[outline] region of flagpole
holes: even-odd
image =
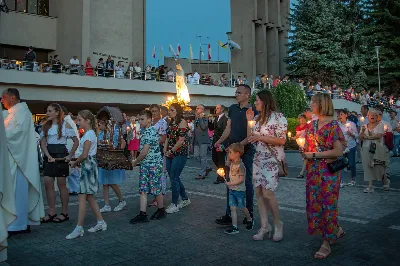
[[[217,44],[218,48],[218,63],[217,61],[218,69],[218,74],[220,71],[219,58],[219,54],[220,46],[221,45]]]

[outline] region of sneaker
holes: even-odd
[[[100,212],[103,213],[107,212],[111,212],[112,208],[111,210],[111,206],[107,205],[104,205],[104,207],[100,209]]]
[[[238,228],[234,226],[231,227],[224,231],[226,235],[227,234],[231,235],[234,234],[238,234],[239,232]]]
[[[253,230],[254,224],[254,219],[250,220],[252,221],[247,221],[246,230],[248,231]]]
[[[156,209],[158,210],[151,216],[150,220],[160,220],[164,218],[166,218],[166,213],[164,208],[160,209]]]
[[[179,212],[180,207],[179,209],[178,205],[176,205],[172,203],[167,207],[168,208],[164,211],[166,211],[166,213],[170,214],[174,213]]]
[[[129,221],[131,222],[129,223],[133,224],[142,223],[149,222],[147,215],[141,212],[140,213],[140,214],[135,217]]]
[[[123,208],[126,206],[126,202],[123,200],[124,201],[120,201],[118,205],[114,208],[114,212],[120,211],[124,209]]]
[[[88,232],[95,233],[93,232],[102,231],[106,231],[107,229],[107,225],[104,221],[102,222],[97,222],[97,224],[93,227],[89,229],[88,228]]]
[[[219,218],[215,220],[215,224],[216,223],[220,225],[230,225],[232,224],[232,220],[230,216],[226,214],[227,215],[222,216]],[[247,220],[246,221],[247,223]]]
[[[340,184],[340,188],[346,187],[345,186],[345,185],[342,181]]]
[[[179,208],[181,209],[191,204],[191,203],[190,199],[186,199],[188,200],[182,200],[178,205]]]
[[[349,186],[355,186],[356,184],[357,183],[353,180],[349,182],[348,185]]]
[[[374,188],[367,187],[364,191],[364,193],[373,193],[374,192]]]
[[[80,237],[82,237],[84,235],[84,231],[83,228],[74,227],[76,228],[73,231],[73,232],[66,236],[66,239],[71,240],[69,239],[74,239]]]

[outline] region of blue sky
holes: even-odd
[[[192,44],[193,50],[193,56],[195,59],[199,58],[199,48],[200,40],[195,36],[202,35],[202,43],[210,43],[212,50],[212,60],[217,60],[217,44],[218,40],[225,41],[227,40],[226,32],[230,31],[231,26],[230,11],[230,0],[203,0],[199,1],[189,0],[173,0],[169,1],[161,0],[147,0],[146,34],[147,50],[146,55],[148,64],[156,65],[159,58],[161,46],[163,46],[163,52],[164,56],[171,56],[169,49],[170,43],[176,51],[179,41],[181,48],[181,58],[189,58],[189,45]],[[228,61],[228,51],[225,49],[220,49],[220,60]],[[152,53],[155,44],[157,52],[156,60],[152,58]],[[204,55],[202,59],[207,58],[207,46],[203,46]],[[204,37],[210,37],[208,40]]]
[[[147,55],[146,53],[147,64],[157,65],[157,61],[160,57],[160,50],[163,45],[163,56],[169,56],[173,55],[169,51],[170,43],[176,51],[179,42],[181,47],[181,58],[189,58],[189,45],[192,44],[193,50],[193,56],[195,59],[199,58],[199,49],[200,39],[195,37],[199,35],[203,36],[202,43],[206,44],[210,43],[212,50],[212,60],[217,60],[218,49],[217,45],[218,39],[223,42],[227,41],[226,32],[230,31],[231,27],[230,0],[203,0],[199,1],[191,0],[172,0],[168,1],[162,0],[147,0],[146,29]],[[228,61],[228,51],[225,49],[220,49],[220,60],[224,61]],[[202,59],[207,58],[207,46],[203,46],[204,55]],[[156,46],[156,60],[152,56],[153,46]],[[298,0],[292,0],[291,3],[296,2]],[[204,37],[210,37],[208,40]]]

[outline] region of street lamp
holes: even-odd
[[[229,58],[230,74],[230,78],[231,88],[233,83],[232,77],[233,77],[232,71],[231,54],[231,40],[232,32],[226,32],[228,38],[229,54]]]
[[[377,59],[378,76],[378,85],[379,95],[381,91],[380,76],[380,67],[379,56],[379,52],[380,46],[375,46],[375,48]]]

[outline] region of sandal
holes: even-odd
[[[339,226],[338,234],[336,236],[336,240],[338,240],[344,237],[345,235],[345,231],[340,227]]]
[[[321,259],[325,259],[331,254],[331,250],[330,247],[329,247],[322,245],[318,251],[314,254],[314,258],[316,259],[323,260]]]
[[[299,175],[296,177],[300,179],[304,178],[304,175],[299,174]]]
[[[69,220],[69,218],[68,214],[61,213],[61,214],[59,215],[64,217],[64,219],[60,219],[57,215],[57,217],[53,219],[53,223],[61,223]]]
[[[57,216],[57,214],[52,215],[48,214],[48,215],[41,219],[41,223],[47,223],[52,222],[54,221],[54,217],[55,219]],[[48,217],[48,219],[44,219],[47,217]]]

